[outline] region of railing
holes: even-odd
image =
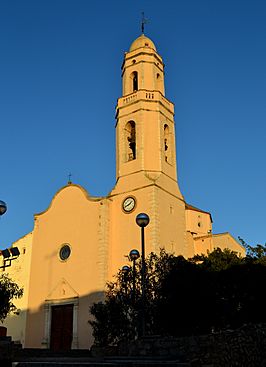
[[[154,99],[154,93],[146,92],[146,99]]]
[[[133,93],[135,94],[132,94],[124,98],[123,99],[123,104],[127,104],[133,102],[136,98],[137,100],[137,93]]]
[[[168,105],[170,106],[170,102],[163,96],[161,94],[161,99]]]
[[[172,103],[167,100],[159,91],[154,91],[140,90],[124,97],[118,99],[118,107],[122,107],[129,104],[137,101],[138,100],[144,100],[161,101],[165,106],[166,104],[168,108],[173,111],[174,107]]]

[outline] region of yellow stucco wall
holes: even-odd
[[[141,212],[149,213],[150,222],[145,230],[146,254],[153,252],[159,252],[159,248],[164,248],[168,251],[178,254],[188,251],[185,239],[185,217],[184,202],[177,197],[149,181],[149,185],[130,191],[131,190],[111,196],[110,229],[109,274],[109,278],[116,273],[118,269],[125,265],[125,256],[128,255],[131,249],[136,248],[140,250],[140,229],[136,224],[136,215]],[[129,196],[133,196],[136,200],[136,206],[134,211],[127,214],[122,211],[122,202]]]
[[[195,253],[199,254],[203,254],[207,255],[209,251],[210,252],[217,248],[224,249],[230,249],[231,251],[235,251],[238,255],[244,257],[245,255],[245,248],[236,241],[230,234],[231,233],[222,233],[220,234],[212,234],[202,235],[194,237],[194,245]]]
[[[226,232],[226,233],[215,234],[212,236],[214,249],[215,248],[219,248],[218,247],[222,249],[227,248],[233,251],[236,251],[240,256],[244,257],[245,255],[245,248],[238,243],[235,239],[230,233]]]
[[[46,346],[47,342],[44,337],[45,327],[45,302],[59,304],[61,300],[78,298],[79,308],[79,316],[77,330],[78,348],[88,348],[89,338],[89,328],[88,324],[89,314],[89,306],[87,301],[103,290],[106,279],[105,274],[107,270],[107,256],[104,235],[105,227],[101,225],[103,221],[103,206],[108,206],[108,201],[90,198],[83,188],[76,185],[69,185],[60,190],[54,198],[48,210],[36,216],[33,239],[32,264],[31,268],[28,306],[30,311],[27,318],[26,339],[26,346],[37,347]],[[71,254],[68,260],[64,261],[60,260],[59,255],[60,248],[65,243],[70,244]],[[35,324],[39,324],[39,328],[31,327]]]
[[[187,209],[186,212],[186,229],[192,233],[199,234],[204,234],[208,233],[212,231],[212,224],[210,216],[208,213],[201,212],[195,210]]]

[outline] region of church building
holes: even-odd
[[[217,247],[231,249],[244,256],[246,250],[228,233],[212,234],[212,214],[187,203],[178,186],[177,172],[174,112],[174,104],[165,96],[164,79],[164,63],[151,39],[142,34],[131,45],[125,54],[122,66],[122,94],[117,103],[116,110],[116,185],[106,197],[93,197],[82,187],[69,181],[67,185],[59,189],[46,210],[34,215],[34,230],[12,244],[20,249],[20,255],[4,272],[9,274],[24,290],[23,298],[15,302],[18,308],[16,313],[9,316],[4,323],[13,339],[28,348],[50,348],[54,350],[81,349],[89,348],[93,341],[92,331],[88,321],[91,317],[88,309],[92,303],[103,299],[106,282],[111,280],[121,267],[128,263],[127,255],[134,248],[140,249],[140,229],[136,224],[136,216],[140,213],[148,213],[151,222],[145,229],[146,254],[157,252],[163,247],[167,252],[189,258],[196,254],[205,254]]]

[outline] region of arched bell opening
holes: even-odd
[[[136,159],[136,125],[134,121],[130,121],[126,124],[125,128],[125,132],[126,152],[126,161],[131,161],[135,159]]]
[[[131,92],[134,92],[138,90],[138,73],[139,72],[135,71],[133,72],[132,72],[130,76],[131,80]]]
[[[164,124],[164,131],[163,142],[163,146],[165,161],[169,163],[170,163],[171,159],[171,149],[170,144],[171,144],[170,140],[170,136],[169,127],[167,124]]]

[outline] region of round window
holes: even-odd
[[[59,252],[59,255],[60,259],[64,261],[68,259],[71,253],[71,249],[69,245],[70,244],[64,244],[61,248]]]

